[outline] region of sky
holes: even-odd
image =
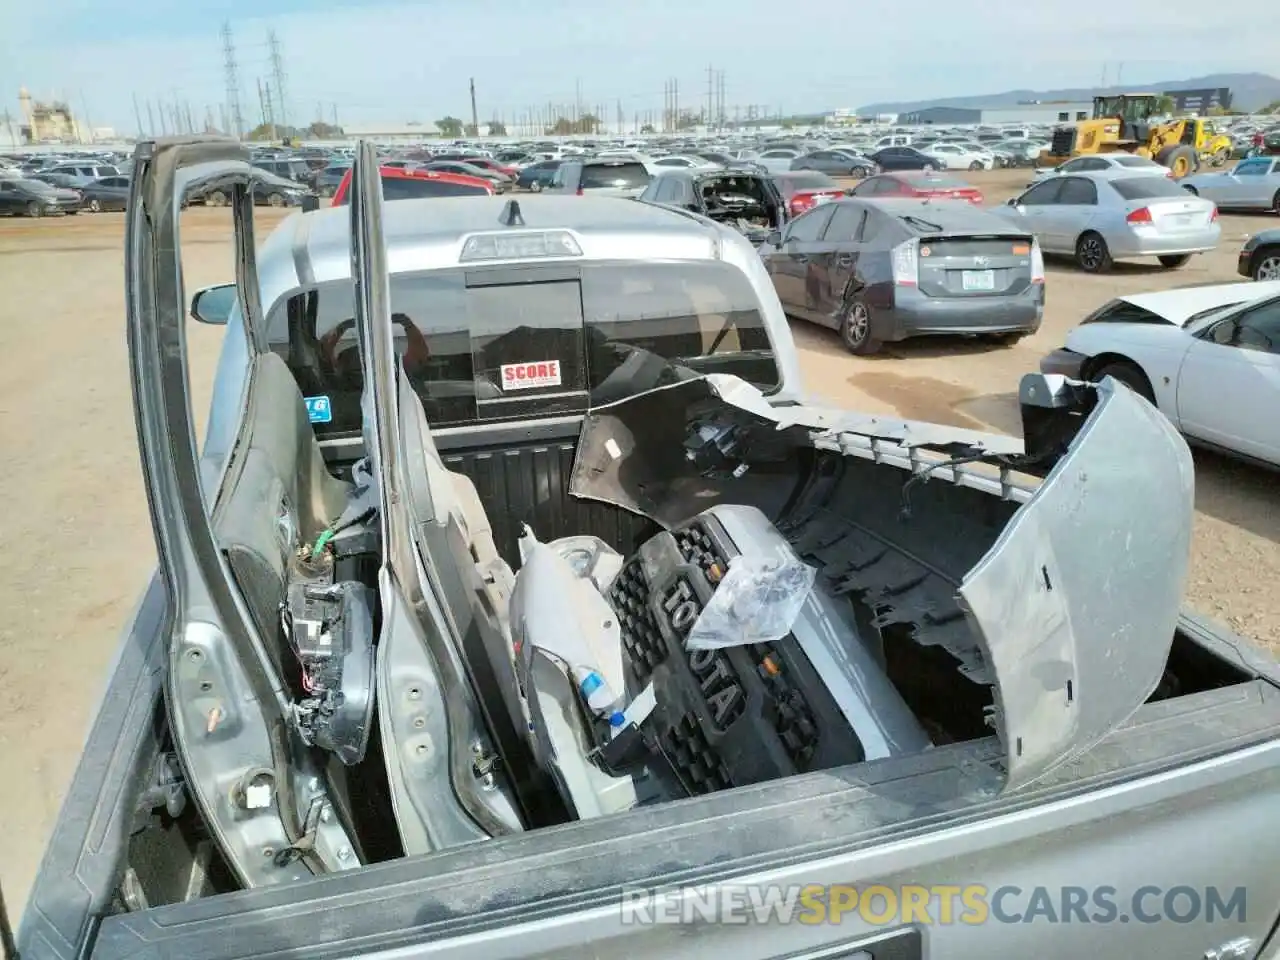
[[[1215,17],[1201,0],[1139,0],[1083,5],[1077,0],[926,0],[838,5],[826,0],[489,0],[483,4],[421,0],[212,0],[187,4],[170,0],[5,0],[0,45],[0,110],[17,114],[17,89],[25,84],[36,99],[63,98],[93,125],[136,134],[135,96],[146,127],[148,104],[187,102],[198,121],[227,102],[221,27],[230,21],[236,50],[242,111],[249,122],[259,121],[258,79],[270,80],[268,32],[277,31],[286,74],[286,110],[291,124],[334,116],[350,124],[430,123],[446,115],[470,119],[468,80],[475,77],[480,120],[501,116],[509,125],[534,105],[585,103],[606,105],[611,121],[620,105],[629,125],[637,112],[662,111],[666,81],[675,77],[682,107],[706,104],[709,66],[723,73],[728,112],[752,103],[788,113],[859,107],[868,103],[1075,86],[1115,80],[1121,62],[1126,86],[1220,72],[1276,72],[1274,32],[1241,30],[1238,18]]]

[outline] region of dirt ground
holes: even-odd
[[[6,770],[0,785],[0,822],[6,838],[0,861],[0,878],[11,913],[20,914],[125,623],[154,567],[152,533],[140,482],[124,324],[122,214],[105,214],[53,220],[0,220],[0,420],[5,458],[0,465],[0,482],[10,497],[0,527],[21,560],[2,589],[7,613],[0,628],[0,754]],[[957,339],[934,339],[893,345],[877,358],[851,358],[831,332],[803,325],[795,330],[809,389],[847,406],[980,429],[1018,432],[1017,381],[1084,315],[1116,294],[1235,279],[1235,253],[1248,234],[1278,223],[1274,217],[1225,216],[1221,248],[1172,273],[1152,266],[1120,265],[1109,277],[1084,276],[1067,264],[1050,264],[1046,317],[1041,332],[1008,349]],[[1197,513],[1188,604],[1275,648],[1280,647],[1280,483],[1276,476],[1211,455],[1197,454]],[[196,209],[186,215],[184,247],[188,291],[233,277],[228,213]],[[197,416],[203,416],[221,332],[193,324],[190,333],[191,373]],[[1028,180],[1025,170],[972,175],[991,202],[1002,202]],[[257,235],[265,237],[280,214],[260,209]]]

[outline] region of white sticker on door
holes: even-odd
[[[544,361],[507,364],[501,365],[502,390],[512,390],[542,388],[562,385],[559,360]]]

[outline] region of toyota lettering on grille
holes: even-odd
[[[746,699],[735,672],[723,653],[715,650],[701,650],[687,651],[681,641],[680,647],[710,711],[714,725],[721,730],[726,729],[743,709]],[[663,600],[662,606],[682,641],[696,621],[700,609],[698,601],[687,581],[679,580]]]

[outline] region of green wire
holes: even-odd
[[[317,538],[312,550],[311,559],[316,560],[320,557],[325,547],[328,543],[335,535],[335,531],[331,528],[323,531]]]

